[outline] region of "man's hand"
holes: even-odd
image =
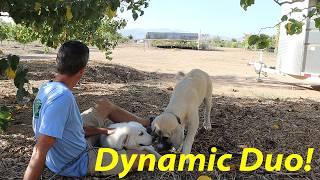
[[[109,135],[113,134],[115,131],[115,129],[109,128],[102,128],[88,127],[84,127],[85,135],[87,137],[98,135],[104,134]]]
[[[48,150],[53,146],[56,140],[54,137],[51,137],[46,135],[42,135],[40,134],[37,140],[37,142],[33,150],[33,152],[29,163],[24,175],[24,180],[35,180],[40,179],[41,174],[44,166],[45,165],[45,161]]]

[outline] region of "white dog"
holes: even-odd
[[[161,157],[154,149],[151,145],[152,143],[152,135],[148,134],[146,128],[141,125],[141,124],[137,122],[119,123],[114,123],[106,118],[103,117],[103,115],[99,114],[96,109],[93,107],[81,113],[81,115],[84,121],[84,126],[97,127],[106,127],[112,129],[113,133],[109,135],[92,136],[87,138],[88,143],[92,146],[96,146],[100,143],[100,147],[107,147],[112,148],[118,150],[125,149],[144,150],[151,153],[155,155],[158,160]]]
[[[206,130],[211,130],[210,114],[212,105],[212,83],[210,78],[208,74],[203,71],[198,69],[194,69],[186,75],[184,77],[176,86],[172,95],[169,103],[164,112],[159,115],[155,119],[152,123],[152,129],[158,136],[163,137],[169,141],[177,149],[181,149],[182,145],[182,153],[186,154],[190,154],[193,142],[199,126],[199,107],[204,100],[206,113],[205,118],[203,125]],[[184,136],[184,129],[187,128],[187,133],[185,138]]]
[[[134,122],[130,121],[132,122],[124,123],[117,123],[109,125],[108,128],[113,128],[115,132],[110,135],[101,135],[100,138],[100,143],[102,147],[107,147],[112,148],[118,150],[124,149],[139,150],[141,151],[144,150],[155,155],[156,159],[160,159],[161,155],[157,153],[153,147],[151,146],[152,142],[152,137],[149,133],[148,135],[146,128],[141,125],[140,123]]]
[[[108,147],[119,150],[124,149],[137,149],[137,147],[142,146],[148,146],[152,144],[152,137],[151,135],[147,133],[146,128],[145,128],[139,123],[135,122],[131,122],[125,123],[127,122],[123,123],[117,123],[109,125],[108,128],[110,128],[115,129],[113,133],[109,135],[101,135],[100,138],[100,143],[102,147]]]

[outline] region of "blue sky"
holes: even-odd
[[[150,0],[150,6],[145,11],[145,15],[139,18],[135,21],[130,17],[129,13],[124,13],[122,16],[128,20],[128,24],[124,31],[130,31],[130,29],[163,29],[175,31],[196,32],[200,31],[208,34],[215,35],[240,38],[245,33],[257,33],[261,27],[273,26],[280,20],[280,7],[271,0],[257,0],[255,5],[249,8],[245,12],[240,6],[240,0]],[[275,32],[275,29],[264,32],[268,34]]]

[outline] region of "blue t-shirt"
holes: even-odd
[[[49,150],[46,157],[46,165],[52,172],[58,173],[65,165],[78,157],[87,147],[84,130],[83,129],[83,121],[80,114],[78,106],[72,93],[63,83],[57,82],[49,82],[42,85],[33,104],[33,129],[37,138],[39,134],[41,134],[57,138],[56,142]],[[59,175],[73,177],[79,177],[87,174],[88,164],[88,153],[83,153],[78,160],[71,165],[67,166],[65,170]]]

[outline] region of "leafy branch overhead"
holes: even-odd
[[[18,56],[14,55],[9,55],[0,58],[0,76],[4,76],[8,79],[13,79],[15,87],[17,88],[17,92],[16,96],[18,102],[23,102],[23,98],[29,95],[30,95],[27,88],[26,90],[25,84],[28,84],[29,82],[27,78],[27,69],[23,68],[23,66],[19,64],[20,59]]]
[[[5,0],[0,2],[0,12],[8,12],[10,16],[14,19],[15,23],[23,25],[30,28],[33,32],[37,34],[41,42],[47,46],[55,48],[64,41],[72,39],[78,39],[88,44],[97,46],[101,50],[109,51],[111,49],[117,44],[117,39],[112,36],[118,36],[117,30],[122,28],[126,25],[126,21],[117,16],[117,12],[126,10],[132,12],[132,17],[135,19],[144,14],[144,8],[147,8],[149,4],[149,0],[84,0],[80,1],[58,0],[44,1],[26,0],[22,1],[18,0]],[[100,33],[101,28],[109,32]]]
[[[311,7],[305,8],[301,8],[301,9],[297,7],[296,8],[292,8],[290,12],[288,14],[284,15],[281,17],[281,21],[276,25],[268,28],[273,28],[282,23],[286,23],[285,24],[286,31],[288,35],[300,34],[302,32],[304,24],[305,24],[304,21],[309,18],[315,21],[315,27],[319,29],[320,29],[320,3],[315,4],[317,5]],[[262,35],[254,35],[248,39],[252,40],[248,43],[251,45],[255,45],[259,49],[263,49],[267,47],[268,46],[262,46],[268,44],[266,38]],[[255,1],[253,0],[240,0],[240,4],[243,9],[245,10],[249,7],[255,3]],[[300,2],[304,2],[306,0],[294,0],[288,1],[272,0],[280,6],[284,5],[285,4],[292,4]],[[290,18],[293,13],[302,13],[301,18],[297,19],[293,18]],[[307,14],[303,14],[304,10],[307,10]],[[261,29],[265,29],[267,28],[263,28]],[[251,42],[252,44],[249,43]]]

